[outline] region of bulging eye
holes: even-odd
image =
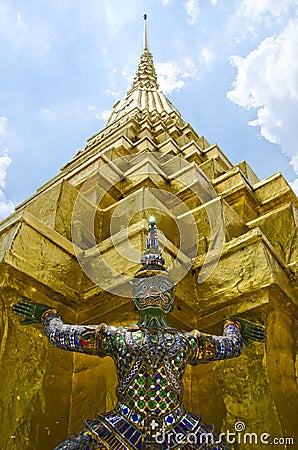
[[[160,290],[163,292],[167,291],[167,287],[166,284],[161,284],[160,286]]]
[[[147,285],[146,284],[142,284],[140,287],[140,292],[143,293],[147,291]]]

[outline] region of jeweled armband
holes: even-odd
[[[45,311],[44,312],[41,317],[41,322],[44,323],[44,321],[49,314],[53,314],[59,318],[61,317],[58,315],[58,311],[55,309],[49,309]]]

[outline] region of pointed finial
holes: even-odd
[[[152,267],[152,266],[156,267],[163,268],[165,262],[162,256],[161,251],[159,244],[157,232],[156,220],[154,216],[150,216],[148,220],[148,234],[146,246],[143,257],[141,258],[141,262],[144,267]]]
[[[143,51],[145,51],[149,49],[148,46],[148,42],[147,25],[147,14],[144,14],[144,29],[143,46]]]

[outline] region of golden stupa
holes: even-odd
[[[159,88],[148,41],[145,20],[143,53],[131,88],[124,99],[115,104],[105,127],[87,141],[87,145],[52,179],[21,205],[0,226],[1,309],[0,318],[0,388],[1,396],[0,419],[0,450],[50,450],[66,437],[82,428],[85,418],[112,409],[115,403],[116,374],[112,360],[64,352],[50,346],[40,326],[20,326],[19,318],[12,314],[11,305],[24,297],[56,308],[67,323],[105,323],[117,325],[135,323],[136,315],[128,294],[128,281],[139,267],[139,255],[144,247],[148,215],[153,213],[162,232],[163,255],[177,282],[175,307],[171,315],[171,325],[185,330],[195,329],[220,335],[224,319],[237,315],[266,325],[266,344],[252,343],[238,359],[190,368],[186,372],[184,402],[188,410],[201,414],[206,422],[214,423],[217,430],[235,430],[235,423],[243,422],[247,431],[259,434],[267,433],[274,437],[293,437],[297,429],[297,363],[296,359],[298,243],[297,228],[298,200],[287,182],[279,172],[261,181],[245,161],[233,165],[217,145],[211,145],[188,124]],[[239,446],[234,448],[256,448],[249,444]],[[281,444],[278,448],[295,448]]]

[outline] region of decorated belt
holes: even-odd
[[[143,415],[137,413],[130,408],[124,403],[118,403],[115,409],[122,415],[137,426],[142,428],[145,427],[151,429],[155,432],[155,428],[160,428],[165,429],[173,425],[182,418],[183,414],[185,414],[185,408],[181,405],[174,409],[171,413],[162,415],[160,414],[154,414],[154,412],[147,414],[145,419]]]

